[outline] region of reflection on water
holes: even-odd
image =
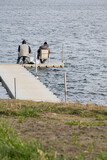
[[[68,101],[86,103],[93,103],[107,105],[107,46],[106,48],[107,40],[107,0],[102,0],[101,3],[96,0],[94,2],[86,0],[85,4],[76,2],[75,4],[73,0],[59,0],[52,2],[49,0],[46,1],[42,0],[29,0],[23,1],[19,0],[11,1],[7,0],[2,2],[0,6],[0,34],[2,38],[0,38],[0,62],[16,63],[17,55],[17,49],[19,44],[21,44],[22,39],[26,39],[32,50],[31,56],[34,56],[34,54],[37,50],[39,46],[43,44],[44,40],[48,42],[51,49],[51,53],[50,57],[51,61],[61,61],[62,44],[64,44],[64,57],[65,67],[64,69],[60,68],[56,69],[52,68],[42,69],[38,69],[39,79],[54,93],[60,98],[64,100],[64,71],[67,75]],[[34,74],[35,70],[30,68],[30,71]]]

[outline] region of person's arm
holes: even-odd
[[[49,55],[50,53],[50,47],[49,49]]]
[[[20,46],[19,44],[18,51],[19,53],[20,51]]]
[[[31,53],[31,49],[29,45],[29,53]]]
[[[37,53],[37,59],[39,59],[40,55],[40,47],[37,51],[38,55]]]

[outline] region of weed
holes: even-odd
[[[80,130],[80,133],[84,133],[84,130]]]
[[[82,109],[76,109],[69,107],[65,108],[67,107],[61,107],[56,109],[56,113],[65,114],[65,113],[68,114],[81,115],[81,113]]]
[[[92,144],[88,144],[87,149],[90,154],[92,150]]]
[[[92,144],[95,148],[96,145],[96,141],[93,141]]]
[[[104,115],[107,116],[107,111],[105,110],[92,110],[91,112],[98,114]]]
[[[58,118],[54,117],[48,117],[48,119],[53,120],[58,120]]]
[[[107,117],[103,118],[97,118],[95,119],[99,121],[103,121],[107,120]]]
[[[85,155],[83,153],[79,153],[78,160],[86,160]]]
[[[14,110],[12,111],[13,110],[7,111],[9,110],[1,111],[0,112],[1,115],[12,116],[20,116],[33,117],[39,116],[39,113],[31,108],[23,107],[25,108],[22,108],[18,110]]]
[[[98,159],[103,160],[107,160],[107,152],[101,151],[98,155],[98,157],[97,155]]]
[[[34,110],[26,108],[22,108],[22,109],[16,112],[16,115],[20,116],[33,117],[39,116],[39,114]]]
[[[75,145],[79,145],[78,140],[77,134],[76,136],[75,134],[72,138],[74,146]]]
[[[90,123],[79,121],[73,121],[71,122],[65,122],[65,124],[72,125],[86,126],[105,126],[105,123],[103,122],[94,122]]]
[[[19,123],[23,123],[25,121],[25,117],[19,117]]]

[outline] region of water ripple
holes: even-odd
[[[0,33],[1,37],[0,40],[0,62],[12,63],[16,63],[17,55],[17,49],[22,40],[26,38],[27,44],[31,46],[32,51],[31,56],[35,56],[34,55],[40,45],[46,40],[49,44],[51,49],[50,60],[51,62],[56,61],[61,61],[62,55],[62,44],[64,44],[64,56],[65,68],[53,69],[55,68],[39,69],[38,70],[39,79],[55,94],[60,98],[64,100],[64,71],[67,75],[68,101],[86,103],[93,103],[107,105],[107,46],[106,48],[107,40],[107,12],[106,8],[107,4],[105,0],[102,0],[102,2],[97,3],[98,1],[92,2],[97,5],[91,5],[91,2],[85,0],[85,6],[82,2],[78,4],[72,0],[71,1],[67,0],[62,0],[54,1],[55,3],[48,1],[45,4],[45,0],[26,0],[26,4],[24,1],[18,0],[12,1],[7,0],[1,2],[0,9]],[[0,85],[0,97],[2,97],[3,93]],[[28,69],[34,74],[35,74],[35,69]]]

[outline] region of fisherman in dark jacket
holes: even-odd
[[[48,52],[48,57],[49,59],[50,49],[48,46],[47,42],[44,42],[44,45],[40,46],[37,52],[38,53],[37,58],[38,59],[40,59],[40,62],[43,63],[48,59],[46,58],[47,59],[42,59],[41,56],[41,51],[43,51],[43,50]]]

